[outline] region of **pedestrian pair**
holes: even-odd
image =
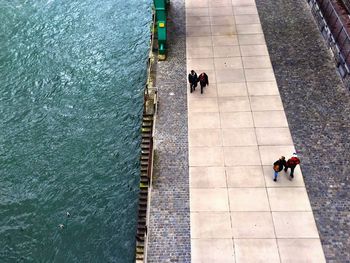
[[[294,170],[296,166],[296,165],[300,164],[300,160],[295,152],[293,155],[288,161],[286,161],[284,156],[282,156],[273,164],[274,176],[273,180],[276,182],[277,181],[278,173],[284,169],[284,170],[286,173],[289,167],[291,170],[290,174],[290,178],[293,179],[294,177]]]
[[[207,74],[203,72],[197,77],[197,73],[193,70],[192,69],[190,73],[188,76],[188,80],[190,84],[190,91],[191,93],[196,90],[195,89],[199,81],[201,89],[201,94],[203,94],[203,90],[205,86],[209,85],[209,82]]]

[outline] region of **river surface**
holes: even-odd
[[[0,0],[0,262],[132,262],[134,258],[139,179],[140,133],[143,105],[143,91],[146,79],[146,70],[149,47],[152,0]]]

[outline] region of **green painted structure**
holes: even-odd
[[[154,4],[156,15],[156,24],[158,43],[158,50],[159,58],[161,59],[165,59],[166,51],[167,45],[166,47],[167,33],[167,7],[169,4],[170,0],[154,0]]]

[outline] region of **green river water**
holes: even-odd
[[[140,130],[142,115],[143,91],[146,79],[146,65],[149,47],[152,0],[44,0],[0,0],[0,262],[132,262],[134,258],[139,178]]]

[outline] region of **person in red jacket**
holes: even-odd
[[[208,75],[206,73],[202,72],[198,77],[199,83],[200,81],[201,90],[201,94],[203,94],[203,88],[208,85],[209,85]]]
[[[293,156],[289,159],[288,160],[284,169],[284,170],[286,173],[289,167],[291,169],[290,176],[292,178],[294,178],[294,170],[297,165],[300,164],[300,160],[295,152],[294,154],[293,152]]]

